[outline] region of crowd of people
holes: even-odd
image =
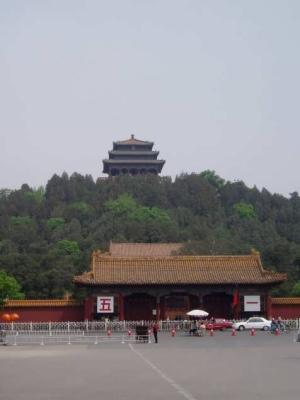
[[[200,335],[205,332],[207,324],[210,323],[214,323],[215,321],[215,317],[214,319],[213,317],[208,320],[193,320],[189,331],[190,336]]]
[[[278,317],[278,319],[272,318],[271,325],[271,329],[270,327],[271,333],[277,332],[275,331],[277,330],[282,331],[286,331],[287,328],[284,322],[281,317]]]

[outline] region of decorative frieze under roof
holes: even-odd
[[[73,306],[77,306],[81,304],[81,303],[75,300],[59,299],[30,299],[26,300],[24,299],[22,300],[7,300],[5,304],[5,307],[58,307]]]
[[[279,298],[272,298],[272,304],[283,305],[300,305],[300,297],[279,297],[281,298],[277,297]]]

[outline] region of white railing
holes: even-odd
[[[139,336],[122,334],[112,335],[98,334],[100,335],[90,334],[83,334],[74,335],[73,333],[67,334],[61,334],[52,335],[39,332],[33,332],[25,334],[19,334],[19,332],[13,332],[9,331],[0,339],[0,344],[11,345],[17,346],[18,345],[35,345],[58,344],[82,344],[123,343],[121,344],[130,343],[151,343],[151,335]]]
[[[20,323],[0,323],[0,344],[16,345],[35,344],[41,345],[52,344],[90,344],[113,343],[128,343],[132,342],[151,343],[152,337],[151,326],[155,321],[117,321],[113,322],[93,321],[82,322]],[[173,330],[189,332],[194,321],[159,321],[160,331],[165,333],[165,335],[173,334]],[[284,322],[289,328],[295,332],[295,341],[300,342],[300,319],[286,320]],[[148,326],[148,331],[146,336],[137,336],[135,328],[139,325]]]
[[[300,318],[296,319],[289,319],[283,320],[283,323],[290,329],[295,330],[299,330],[300,326]]]
[[[35,332],[42,333],[46,332],[50,335],[66,334],[70,333],[75,334],[79,334],[83,332],[87,333],[100,332],[106,332],[108,331],[124,333],[130,330],[134,331],[136,327],[142,325],[151,327],[155,321],[140,320],[142,321],[105,321],[61,322],[31,322],[21,323],[23,322],[0,323],[0,331],[11,332],[18,332],[18,334]],[[194,321],[164,321],[162,320],[158,322],[160,331],[170,331],[174,329],[177,331],[186,331],[190,329]],[[300,318],[298,319],[293,319],[282,321],[292,329],[298,330],[300,326]]]
[[[125,332],[129,330],[135,330],[136,326],[151,326],[155,321],[140,320],[142,321],[97,321],[71,322],[31,322],[21,323],[23,322],[0,323],[0,330],[8,332],[10,331],[22,333],[35,332],[66,332],[64,333],[73,332],[88,332],[105,331],[110,330],[116,332]],[[190,329],[191,321],[159,321],[159,327],[161,331],[168,331],[172,329],[181,330],[185,330]]]

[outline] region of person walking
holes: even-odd
[[[156,321],[153,325],[152,329],[155,341],[155,343],[158,343],[158,331],[159,329],[158,324]]]

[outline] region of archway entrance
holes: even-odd
[[[234,297],[223,292],[219,293],[215,292],[217,293],[212,293],[207,295],[203,297],[203,309],[208,312],[209,312],[209,317],[222,318],[231,318],[232,316],[232,298]]]
[[[166,319],[175,320],[182,320],[187,319],[186,313],[194,308],[198,308],[199,304],[199,299],[197,296],[186,293],[172,293],[169,295],[165,295],[161,300],[162,318]]]
[[[124,302],[124,312],[126,320],[151,320],[155,318],[153,315],[152,311],[156,309],[156,301],[155,297],[142,293],[133,294],[125,297]]]

